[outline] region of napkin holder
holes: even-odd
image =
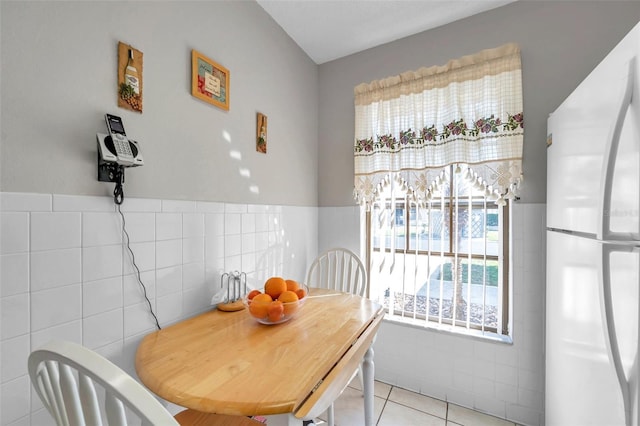
[[[221,288],[223,292],[226,290],[226,296],[222,302],[217,305],[217,309],[222,311],[229,312],[238,311],[246,308],[242,300],[242,297],[246,292],[247,287],[246,282],[246,273],[242,272],[234,271],[230,273],[224,273],[221,277]]]

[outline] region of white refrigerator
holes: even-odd
[[[547,162],[547,247],[545,367],[545,426],[577,426],[640,425],[639,413],[638,364],[640,285],[640,23],[602,61],[548,119]]]

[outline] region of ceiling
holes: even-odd
[[[308,55],[317,65],[380,45],[510,3],[516,0],[256,0],[259,4]]]

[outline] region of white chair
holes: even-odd
[[[319,255],[313,262],[308,271],[306,284],[310,287],[315,287],[324,288],[356,294],[360,296],[367,297],[367,283],[366,272],[363,263],[357,255],[348,249],[342,248],[332,248]]]
[[[306,284],[310,287],[323,288],[345,292],[358,295],[364,297],[368,297],[368,286],[365,267],[359,257],[353,251],[343,248],[332,248],[319,255],[313,262],[308,271]],[[334,426],[334,406],[332,403],[327,411],[328,421],[328,426]],[[364,383],[361,365],[357,371],[358,378],[362,389],[364,389]]]
[[[192,410],[184,410],[173,417],[157,399],[138,382],[110,361],[98,354],[78,344],[65,341],[52,341],[29,354],[28,367],[32,384],[45,407],[55,420],[58,426],[99,426],[105,422],[109,425],[127,425],[133,417],[137,418],[137,424],[148,425],[196,425],[237,426],[264,425],[247,417],[202,413]]]

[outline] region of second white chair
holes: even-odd
[[[306,284],[310,287],[315,287],[324,288],[346,292],[359,295],[359,296],[368,297],[366,272],[363,264],[359,257],[353,252],[345,248],[333,248],[324,252],[317,257],[311,265],[308,272]]]
[[[310,287],[323,288],[340,291],[357,295],[364,297],[368,297],[368,287],[366,273],[363,263],[355,253],[345,248],[332,248],[320,254],[312,263],[308,271],[306,284]],[[334,426],[334,405],[332,404],[328,410],[328,426]],[[356,371],[363,390],[364,388],[362,369],[361,367]]]

